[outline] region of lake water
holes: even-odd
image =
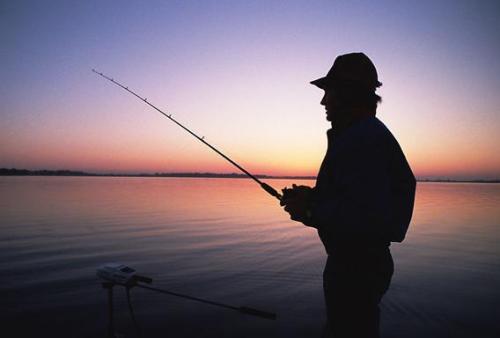
[[[106,337],[107,327],[107,296],[95,274],[96,267],[107,262],[122,262],[153,278],[156,287],[237,306],[243,305],[278,313],[277,321],[264,320],[228,310],[141,289],[131,289],[133,307],[145,337],[321,337],[325,319],[322,289],[322,272],[326,257],[315,230],[290,221],[276,201],[261,190],[253,181],[241,179],[66,177],[0,177],[0,306],[3,330],[12,330],[11,337]],[[405,242],[391,246],[396,268],[391,286],[382,303],[382,337],[500,337],[500,184],[419,183],[413,220]],[[115,287],[115,330],[121,337],[136,337],[123,288]],[[267,180],[276,189],[292,184],[290,180]],[[292,182],[313,185],[313,181]]]

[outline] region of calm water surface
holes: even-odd
[[[105,262],[122,262],[153,278],[156,287],[238,306],[244,305],[278,313],[278,321],[268,321],[217,308],[140,289],[131,290],[134,310],[145,337],[321,337],[324,323],[324,305],[322,297],[322,270],[326,257],[315,230],[290,221],[275,201],[251,181],[238,179],[61,177],[0,177],[0,310],[7,329],[15,331],[13,336],[54,337],[105,337],[107,324],[107,297],[95,275],[95,268]],[[382,303],[382,337],[499,337],[500,277],[500,184],[465,184],[419,183],[414,217],[406,241],[391,246],[396,266],[392,284]],[[124,337],[136,337],[128,311],[124,289],[114,288],[116,331]],[[268,180],[278,189],[293,182],[286,180]],[[311,185],[314,181],[294,182]]]

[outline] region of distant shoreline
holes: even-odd
[[[128,174],[106,173],[90,173],[82,171],[64,170],[33,170],[10,168],[0,168],[0,176],[73,176],[96,177],[163,177],[186,178],[249,178],[245,174],[231,173],[191,172],[157,173],[152,174],[146,173]],[[416,180],[420,182],[433,182],[456,183],[500,183],[500,179],[492,180],[481,179],[471,180],[441,179],[430,179],[422,178]],[[312,180],[316,179],[316,176],[279,176],[258,174],[254,176],[261,179],[293,179]]]
[[[111,173],[90,173],[81,171],[65,170],[36,170],[0,168],[0,176],[80,176],[103,177],[158,177],[197,178],[248,178],[248,176],[244,174],[234,173],[223,173],[201,172],[184,172],[162,173],[156,173],[152,174],[148,173],[127,174]],[[316,176],[277,176],[260,174],[256,174],[255,177],[265,179],[316,179]]]

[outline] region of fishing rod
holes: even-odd
[[[102,73],[92,69],[93,72],[99,75],[109,81],[125,90],[139,99],[166,117],[186,131],[218,154],[249,177],[256,182],[268,193],[279,200],[281,201],[282,195],[269,185],[263,182],[249,172],[213,146],[204,140],[204,137],[199,136],[172,117],[171,114],[167,114],[161,110],[151,103],[146,100],[148,99],[142,97],[127,87],[118,82]]]

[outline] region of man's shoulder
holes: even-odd
[[[375,117],[369,117],[359,122],[350,129],[348,134],[346,134],[347,143],[351,143],[352,146],[370,148],[377,147],[383,145],[389,145],[394,143],[395,139],[390,131],[382,121]]]
[[[394,137],[388,127],[380,120],[376,117],[373,117],[366,119],[363,132],[367,137],[380,138],[394,138]]]

